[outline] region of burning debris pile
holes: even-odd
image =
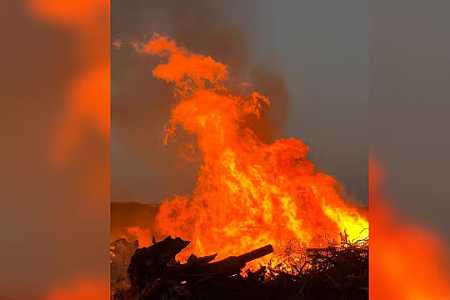
[[[274,267],[262,266],[254,271],[242,271],[248,262],[273,253],[271,244],[238,256],[232,256],[215,262],[216,254],[203,257],[190,256],[186,263],[179,263],[174,258],[190,243],[179,238],[168,237],[150,246],[137,249],[132,253],[136,245],[125,240],[119,240],[113,243],[111,271],[111,296],[113,300],[182,299],[323,299],[368,299],[368,251],[367,244],[343,244],[338,247],[332,247],[316,249],[308,249],[305,253],[305,259],[301,265],[291,267],[294,271],[289,273]],[[129,262],[128,268],[124,269],[124,262]]]
[[[315,169],[314,165],[308,158],[308,146],[299,139],[293,138],[276,140],[272,143],[264,143],[252,129],[251,122],[257,122],[270,102],[268,98],[256,91],[246,91],[244,96],[231,85],[228,67],[208,56],[192,53],[166,37],[155,35],[149,42],[136,48],[140,53],[159,56],[167,59],[166,63],[159,64],[152,70],[155,77],[173,85],[176,102],[167,127],[165,143],[182,129],[195,138],[195,147],[201,159],[196,186],[191,195],[176,196],[161,203],[152,223],[153,234],[158,238],[174,235],[180,238],[166,238],[151,246],[137,249],[131,257],[135,245],[123,240],[112,249],[112,280],[114,300],[180,299],[367,299],[367,272],[368,268],[367,245],[351,244],[356,241],[367,239],[369,226],[366,213],[347,201],[338,182],[332,177]],[[148,234],[140,228],[132,228],[131,233],[147,238],[142,244],[149,244]],[[124,274],[124,267],[128,263],[128,273]]]

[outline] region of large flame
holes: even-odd
[[[326,246],[333,242],[338,242],[343,232],[351,240],[362,239],[368,236],[368,221],[358,209],[345,202],[336,179],[315,170],[314,166],[307,158],[308,146],[300,140],[293,138],[279,140],[271,144],[264,144],[244,122],[249,115],[260,116],[263,108],[270,105],[269,99],[257,92],[252,92],[246,97],[236,96],[224,85],[229,76],[228,67],[210,57],[191,53],[166,37],[156,35],[139,51],[168,58],[168,62],[157,66],[153,71],[154,76],[174,85],[177,104],[172,110],[166,137],[174,136],[179,125],[188,133],[195,135],[202,158],[197,185],[190,197],[178,196],[163,202],[156,218],[156,227],[159,234],[180,236],[192,241],[189,251],[201,256],[218,252],[220,257],[239,254],[269,243],[274,246],[276,253],[282,254],[288,245],[313,246]]]

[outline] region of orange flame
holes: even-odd
[[[70,1],[48,0],[27,0],[28,7],[33,15],[53,24],[70,29],[76,50],[79,68],[69,83],[66,98],[67,106],[61,117],[61,121],[55,134],[53,150],[51,154],[52,160],[59,165],[67,162],[74,150],[82,143],[84,138],[91,130],[106,140],[109,138],[110,122],[109,93],[109,59],[107,55],[109,43],[108,21],[109,1],[101,0],[86,0]]]
[[[283,139],[266,145],[248,128],[243,125],[244,118],[249,115],[260,116],[263,108],[270,105],[269,99],[255,91],[247,97],[234,96],[224,85],[229,75],[227,66],[210,57],[191,53],[166,37],[156,35],[139,50],[143,53],[167,57],[169,62],[157,66],[153,71],[154,76],[174,85],[178,103],[172,110],[165,141],[176,133],[177,126],[181,126],[186,132],[196,136],[199,150],[203,157],[196,187],[191,197],[178,196],[162,203],[156,219],[157,230],[162,235],[176,235],[192,241],[190,251],[202,256],[219,251],[220,257],[238,254],[269,243],[274,246],[276,253],[281,254],[288,245],[294,242],[302,246],[326,246],[331,242],[338,242],[341,234],[345,232],[351,241],[368,237],[368,222],[363,213],[345,201],[334,178],[315,170],[314,166],[307,158],[308,146],[298,139]],[[186,253],[179,258],[185,258]]]
[[[78,27],[83,26],[87,26],[92,28],[92,22],[99,18],[99,11],[106,11],[109,7],[109,1],[103,0],[79,0],[75,1],[71,0],[67,1],[51,0],[28,0],[28,6],[33,13],[38,15],[59,25],[68,26],[74,26]]]
[[[384,204],[384,198],[379,191],[381,176],[381,169],[372,158],[370,162],[369,190],[371,210],[371,238],[369,266],[370,273],[369,282],[370,299],[375,300],[387,299],[398,300],[422,300],[435,299],[439,300],[450,299],[450,276],[443,244],[432,234],[416,226],[410,224],[388,209]]]

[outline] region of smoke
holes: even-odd
[[[182,139],[183,143],[174,142],[167,146],[163,145],[164,128],[169,117],[169,110],[174,105],[171,92],[165,84],[152,79],[150,73],[157,61],[153,58],[144,57],[136,53],[129,43],[146,41],[155,32],[170,36],[180,44],[187,47],[194,52],[209,55],[230,66],[236,82],[229,82],[237,91],[259,90],[271,99],[273,105],[263,116],[263,120],[249,119],[250,125],[263,140],[269,142],[279,135],[287,113],[288,94],[283,77],[276,66],[259,62],[254,58],[255,49],[253,44],[255,1],[229,1],[225,2],[213,1],[124,1],[114,0],[111,7],[112,38],[116,46],[112,50],[112,201],[126,201],[142,199],[147,202],[160,201],[174,194],[185,194],[190,192],[193,188],[198,166],[198,158],[194,149],[182,145],[194,145],[191,137],[180,135],[177,139]],[[248,86],[237,85],[238,82],[248,82]],[[186,162],[185,157],[191,158],[191,162]]]

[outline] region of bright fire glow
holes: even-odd
[[[178,257],[182,259],[190,253],[205,256],[219,251],[219,258],[239,254],[270,243],[274,246],[275,254],[282,255],[287,247],[293,243],[310,247],[326,246],[340,241],[340,234],[345,232],[351,241],[368,237],[368,222],[363,212],[346,202],[341,193],[339,185],[334,178],[315,170],[314,166],[307,158],[308,146],[299,139],[293,138],[278,140],[271,144],[265,144],[243,123],[244,118],[249,115],[260,116],[262,109],[270,105],[269,99],[256,91],[245,97],[234,95],[226,88],[225,83],[229,75],[228,67],[210,57],[191,53],[166,37],[156,35],[140,49],[142,53],[166,57],[168,62],[157,66],[152,72],[155,77],[174,85],[177,103],[172,110],[166,136],[166,142],[176,134],[177,127],[181,127],[189,134],[195,135],[202,158],[202,162],[198,175],[197,185],[191,196],[178,196],[163,202],[156,218],[156,230],[162,236],[168,235],[179,236],[192,242],[190,248]]]
[[[369,195],[371,210],[370,214],[371,224],[371,235],[369,265],[369,294],[371,300],[382,300],[386,299],[399,300],[425,300],[434,299],[439,300],[450,299],[450,276],[444,244],[433,234],[421,228],[410,223],[384,205],[388,202],[380,192],[380,181],[382,181],[381,170],[372,157],[369,166]]]
[[[107,280],[95,279],[89,279],[86,278],[82,279],[74,280],[67,285],[60,287],[60,286],[51,290],[47,296],[46,294],[45,300],[77,300],[81,299],[86,300],[92,300],[109,299],[109,288]]]
[[[131,240],[137,240],[139,243],[139,247],[146,247],[150,246],[151,242],[150,241],[151,233],[150,229],[138,226],[127,227],[127,235],[121,238],[133,239]]]
[[[83,142],[85,137],[91,130],[106,140],[109,138],[110,124],[109,65],[108,48],[109,28],[107,14],[109,10],[109,1],[101,0],[67,0],[63,1],[55,0],[28,0],[27,5],[33,15],[57,26],[69,29],[75,42],[73,44],[75,49],[77,62],[79,69],[75,70],[68,84],[65,99],[66,106],[60,117],[55,135],[53,148],[50,155],[53,161],[60,165],[64,165]]]

